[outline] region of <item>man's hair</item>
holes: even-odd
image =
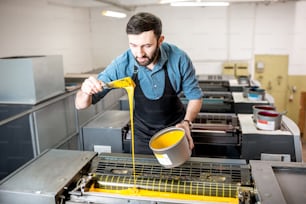
[[[162,30],[162,23],[160,19],[156,16],[150,13],[142,12],[140,13],[138,13],[132,16],[129,20],[126,27],[126,33],[129,34],[140,34],[143,32],[149,31],[153,30],[154,33],[157,38],[157,39],[161,36]]]

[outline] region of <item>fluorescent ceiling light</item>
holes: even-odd
[[[103,10],[105,11],[102,11],[102,15],[110,17],[121,18],[125,18],[127,15],[125,13],[112,11],[107,10]]]
[[[160,4],[167,4],[175,2],[184,2],[185,1],[186,3],[186,0],[160,0]]]
[[[229,6],[229,2],[216,2],[218,1],[211,2],[207,2],[195,1],[197,2],[189,1],[186,1],[182,2],[173,2],[169,4],[172,6],[198,6],[198,7],[202,6],[206,7],[204,6]]]

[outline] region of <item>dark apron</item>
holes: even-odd
[[[138,69],[135,65],[133,79],[136,85],[134,92],[134,129],[135,141],[134,139],[135,147],[135,153],[140,154],[153,154],[149,146],[149,142],[152,136],[160,130],[170,126],[173,126],[182,121],[185,115],[185,109],[181,101],[177,95],[171,84],[166,67],[164,67],[165,75],[165,86],[163,95],[160,99],[154,100],[147,99],[142,90],[138,78]]]

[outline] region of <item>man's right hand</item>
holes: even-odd
[[[84,80],[83,84],[82,82],[81,90],[82,92],[88,95],[96,94],[97,93],[102,91],[103,90],[102,86],[102,82],[91,76]]]
[[[75,105],[76,109],[81,110],[79,109],[84,109],[88,107],[92,104],[92,95],[97,93],[103,90],[102,86],[103,84],[104,83],[91,76],[84,80],[84,81],[81,86],[80,90],[77,92],[75,100]]]

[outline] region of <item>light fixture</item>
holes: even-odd
[[[186,3],[186,0],[160,0],[159,3],[162,4],[169,4],[175,2],[184,2],[185,1]]]
[[[229,6],[229,2],[222,2],[214,1],[210,2],[206,1],[205,2],[199,1],[177,1],[175,2],[171,2],[170,5],[172,6],[176,6],[197,7],[195,6],[199,7],[204,6],[202,7],[209,6]]]
[[[102,15],[110,17],[120,18],[124,18],[128,15],[127,14],[120,12],[112,11],[108,10],[104,10],[100,13],[102,13]]]

